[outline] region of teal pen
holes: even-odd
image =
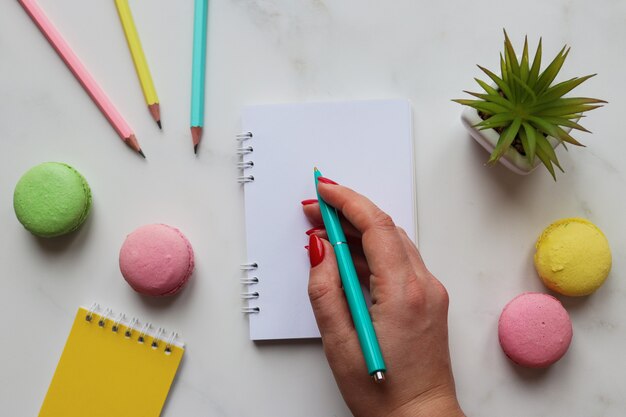
[[[382,354],[360,284],[347,243],[344,233],[341,227],[337,210],[324,202],[317,192],[317,194],[324,225],[330,242],[333,246],[344,291],[368,370],[374,381],[379,383],[384,381],[386,368]],[[322,176],[321,172],[314,167],[314,174],[316,189],[318,185],[318,178]]]
[[[195,0],[194,23],[193,46],[192,75],[191,108],[191,132],[193,141],[194,151],[196,153],[201,139],[204,122],[205,81],[206,46],[207,32],[208,4],[208,0]]]

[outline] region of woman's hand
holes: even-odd
[[[348,188],[327,181],[319,183],[318,190],[322,198],[342,214],[345,221],[343,225],[358,274],[369,287],[373,305],[369,309],[387,368],[386,381],[381,384],[374,383],[368,373],[342,288],[333,247],[327,242],[318,203],[314,200],[303,201],[304,212],[314,227],[310,232],[309,250],[311,262],[309,296],[321,335],[326,355],[340,390],[350,410],[358,417],[377,417],[416,416],[433,417],[464,416],[457,402],[449,355],[447,328],[448,295],[444,287],[426,268],[417,249],[402,229],[396,227],[392,219],[365,197]]]

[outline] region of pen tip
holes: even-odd
[[[194,153],[197,154],[198,148],[198,144],[195,144],[194,147]]]
[[[160,130],[162,130],[162,125],[160,120],[159,120],[156,122]]]
[[[142,150],[140,148],[137,152],[145,159],[146,159],[146,157]]]
[[[372,377],[374,381],[374,382],[379,384],[384,382],[385,380],[385,375],[383,371],[376,371],[373,375],[372,373]]]

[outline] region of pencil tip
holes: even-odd
[[[159,103],[155,103],[148,105],[148,108],[150,113],[152,117],[159,127],[160,130],[161,128],[160,107]]]
[[[161,129],[162,131],[162,125],[160,120],[156,121],[156,122],[160,130]]]
[[[146,158],[146,157],[142,150],[140,149],[139,148],[138,152],[145,160]]]
[[[192,126],[191,129],[192,138],[192,142],[194,146],[194,148],[197,148],[198,144],[200,143],[202,134],[202,130],[203,130],[201,126]]]
[[[195,144],[194,147],[194,153],[197,154],[198,148],[198,144]]]

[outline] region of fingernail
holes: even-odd
[[[319,176],[318,181],[323,183],[326,184],[339,185],[336,182],[328,178],[324,177],[320,177]]]
[[[314,267],[318,265],[323,261],[324,257],[324,246],[321,238],[320,238],[314,234],[311,234],[309,240],[309,254],[311,267]]]
[[[304,206],[317,203],[319,201],[316,199],[308,199],[301,201],[301,203]]]
[[[313,227],[305,232],[306,234],[310,236],[312,234],[319,231],[323,230],[323,228],[319,227]]]

